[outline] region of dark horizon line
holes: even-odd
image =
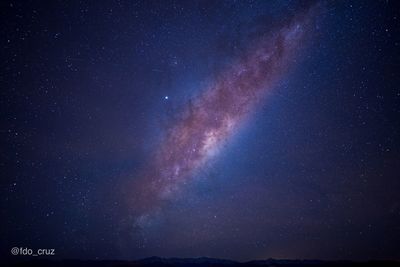
[[[170,261],[177,260],[208,260],[223,261],[235,263],[248,263],[252,262],[273,261],[287,261],[310,262],[352,262],[356,263],[377,262],[396,262],[400,263],[400,259],[363,259],[364,260],[356,259],[329,259],[307,258],[273,258],[273,257],[261,259],[239,260],[232,259],[226,258],[220,258],[204,256],[192,257],[169,257],[151,256],[142,258],[134,259],[97,259],[89,258],[85,259],[75,258],[57,258],[53,259],[50,257],[43,256],[41,257],[31,257],[30,256],[31,260],[35,259],[43,261],[92,261],[96,262],[100,261],[129,262],[141,262],[153,260],[155,261],[158,260]],[[19,261],[23,257],[17,257]]]

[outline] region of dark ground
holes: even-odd
[[[100,266],[104,267],[119,266],[140,266],[153,267],[157,266],[184,267],[189,267],[194,266],[198,267],[221,266],[227,266],[231,267],[238,266],[282,266],[280,267],[289,266],[294,266],[298,267],[305,266],[313,266],[317,267],[322,266],[377,266],[381,267],[390,266],[400,266],[400,262],[396,261],[366,261],[362,262],[350,261],[331,261],[309,260],[284,260],[272,259],[243,262],[239,262],[228,260],[202,257],[204,258],[171,258],[165,259],[156,257],[152,257],[136,261],[96,261],[92,260],[88,261],[76,260],[62,260],[58,261],[46,260],[30,260],[9,265],[12,266],[39,266],[43,267],[52,266],[62,266],[66,267],[73,266]]]

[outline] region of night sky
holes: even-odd
[[[244,260],[273,258],[340,259],[362,260],[375,259],[400,259],[400,67],[399,10],[393,1],[101,1],[3,1],[1,5],[0,144],[1,206],[0,248],[2,259],[24,258],[10,254],[11,247],[54,248],[58,259],[137,259],[151,256],[170,257],[211,257]]]

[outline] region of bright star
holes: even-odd
[[[164,99],[167,100],[170,98],[167,96],[165,96]]]

